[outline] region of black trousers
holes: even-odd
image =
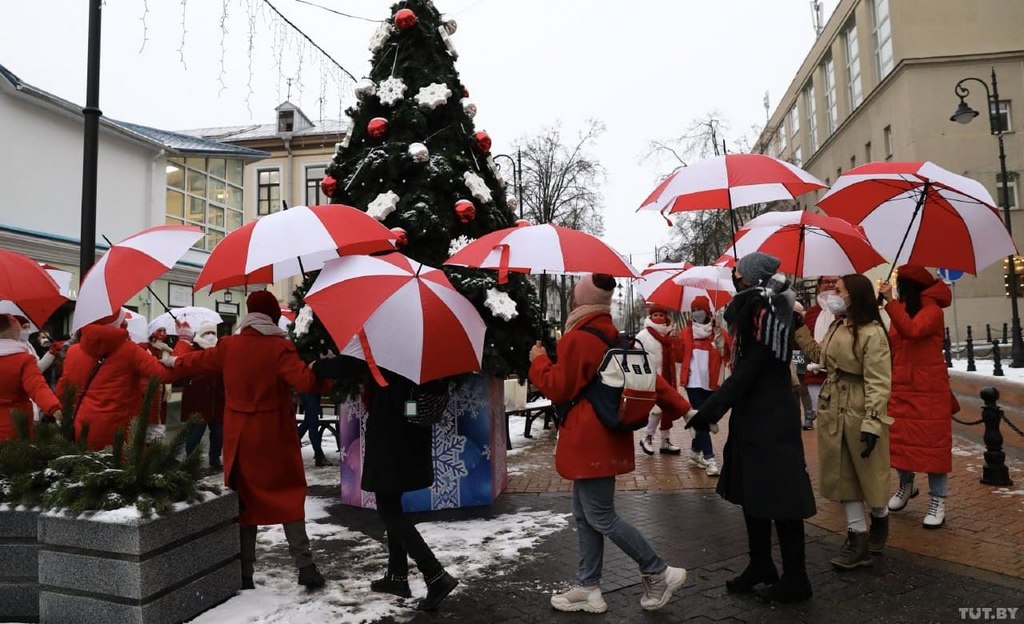
[[[400,492],[375,492],[378,513],[386,528],[389,555],[388,574],[397,577],[408,577],[408,557],[412,558],[427,582],[438,577],[445,571],[414,525],[405,514],[402,508]]]
[[[798,578],[806,576],[805,545],[803,520],[774,520],[782,557],[784,575]],[[771,551],[771,530],[772,520],[745,515],[751,565],[757,568],[761,568],[773,566]]]

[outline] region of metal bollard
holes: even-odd
[[[1002,337],[1001,344],[1007,344],[1008,338],[1008,325],[1005,321],[1002,325]]]
[[[967,366],[966,370],[969,372],[976,372],[977,370],[975,362],[972,329],[969,324],[966,329],[967,331],[966,347],[967,355]]]
[[[1003,417],[1003,411],[996,403],[999,397],[998,389],[990,386],[982,389],[980,395],[985,404],[982,409],[982,418],[985,426],[984,439],[986,450],[984,454],[985,462],[983,469],[983,475],[980,481],[982,484],[998,486],[1012,486],[1013,482],[1009,477],[1008,469],[1005,463],[1005,454],[1002,449],[1003,439],[1000,430],[1000,424]]]
[[[950,336],[950,332],[947,326],[944,333],[943,346],[945,360],[947,368],[952,368],[951,340]]]
[[[986,324],[986,338],[987,342],[991,343],[992,341],[992,334],[991,325],[987,323]]]
[[[999,345],[997,341],[992,341],[993,373],[994,376],[1000,377],[1004,376],[1003,367],[1002,369],[1000,350]]]

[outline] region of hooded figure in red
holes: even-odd
[[[16,431],[11,415],[11,411],[18,411],[28,420],[30,435],[32,424],[32,402],[36,403],[44,414],[60,417],[60,405],[58,399],[50,389],[40,370],[34,353],[19,338],[21,327],[17,320],[12,315],[0,315],[0,442],[14,438]]]
[[[643,329],[637,334],[636,339],[647,353],[650,364],[671,387],[678,388],[677,364],[678,356],[678,341],[675,330],[672,326],[671,311],[668,307],[656,304],[651,306]],[[660,454],[678,455],[682,450],[672,443],[670,434],[673,419],[662,412],[660,407],[655,406],[651,412],[648,423],[640,442],[641,449],[648,455],[654,455],[654,440],[655,431],[660,427],[661,437]]]

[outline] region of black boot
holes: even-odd
[[[427,595],[418,605],[418,609],[424,611],[432,611],[436,610],[441,602],[458,584],[459,581],[443,570],[438,576],[431,580],[427,583],[428,591]]]
[[[873,554],[880,554],[883,550],[886,544],[889,532],[889,520],[888,516],[880,517],[871,516],[871,524],[869,530],[869,551]]]
[[[735,578],[725,581],[726,588],[728,593],[749,593],[760,583],[770,584],[778,582],[779,576],[771,557],[771,520],[762,519],[745,516],[746,527],[747,531],[750,560],[745,570]]]
[[[803,520],[776,520],[775,524],[783,560],[783,575],[777,583],[765,589],[757,591],[757,600],[767,603],[787,603],[803,601],[812,597],[813,593],[806,570]]]
[[[254,581],[252,576],[242,576],[241,590],[251,590],[255,589]]]
[[[325,579],[314,564],[310,564],[299,569],[298,580],[298,584],[305,586],[308,590],[312,590],[322,588],[325,584]]]
[[[372,581],[370,585],[372,591],[380,593],[386,593],[405,598],[411,597],[411,591],[406,577],[386,573],[383,578]]]

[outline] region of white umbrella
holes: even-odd
[[[156,317],[149,325],[149,335],[161,328],[165,329],[169,335],[177,335],[175,321],[182,323],[187,322],[192,329],[197,332],[201,323],[208,322],[217,325],[223,322],[222,317],[214,311],[207,308],[195,306],[188,306],[179,308],[175,308]]]

